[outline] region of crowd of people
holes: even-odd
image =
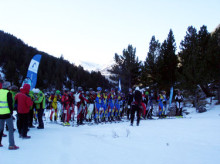
[[[3,134],[5,121],[9,132],[9,149],[14,150],[20,148],[15,145],[14,139],[13,112],[15,109],[17,112],[17,127],[20,138],[29,139],[32,137],[27,135],[29,128],[34,128],[34,121],[38,124],[37,129],[44,129],[44,125],[43,118],[45,109],[51,112],[49,118],[51,122],[60,122],[65,126],[70,126],[70,122],[75,122],[76,126],[83,125],[86,121],[88,124],[92,123],[96,124],[109,122],[120,121],[124,119],[129,120],[132,127],[136,113],[138,127],[141,119],[152,119],[153,101],[157,101],[159,105],[158,115],[160,118],[164,117],[167,106],[167,99],[166,92],[162,91],[158,96],[152,91],[147,90],[141,91],[138,87],[131,89],[130,87],[128,95],[126,95],[117,88],[106,89],[104,90],[100,87],[98,87],[95,92],[91,87],[88,91],[84,91],[82,87],[78,87],[77,90],[72,89],[70,90],[65,88],[63,91],[55,90],[51,92],[44,92],[35,88],[30,91],[30,84],[23,84],[18,93],[18,87],[9,85],[11,84],[5,81],[2,85],[0,82],[0,147],[2,147],[1,141],[3,136],[7,136]],[[182,115],[182,107],[183,97],[180,92],[175,96],[176,106],[176,115]]]

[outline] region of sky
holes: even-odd
[[[13,35],[19,38],[29,45],[56,57],[63,56],[72,63],[85,62],[91,62],[97,64],[107,64],[113,61],[115,52],[121,56],[123,49],[127,48],[129,44],[136,48],[136,54],[142,62],[146,58],[149,47],[149,43],[153,35],[162,43],[166,39],[170,29],[172,29],[174,34],[178,51],[180,42],[184,39],[188,26],[193,26],[198,30],[202,25],[206,25],[210,33],[220,24],[220,0],[140,0],[0,0],[0,29]]]

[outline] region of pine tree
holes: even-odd
[[[117,81],[120,77],[121,81],[122,89],[126,92],[129,90],[127,89],[134,86],[134,85],[139,83],[139,77],[141,62],[140,63],[138,57],[136,57],[136,48],[133,48],[132,45],[128,45],[128,48],[123,50],[123,54],[121,55],[115,54],[115,59],[114,57],[115,63],[109,71],[110,72],[115,75],[110,77],[112,80]]]
[[[172,85],[173,87],[176,81],[177,60],[177,56],[175,53],[176,49],[176,45],[174,37],[172,30],[171,29],[166,40],[162,43],[161,48],[160,54],[158,58],[158,62],[157,64],[159,69],[160,77],[160,85],[159,83],[160,89],[169,90]]]
[[[158,88],[158,84],[160,80],[159,77],[157,62],[159,54],[160,54],[160,45],[159,41],[155,39],[155,36],[152,36],[149,46],[149,51],[148,53],[142,69],[142,75],[141,79],[144,86],[150,86],[150,88],[154,89]]]

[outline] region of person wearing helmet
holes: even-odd
[[[86,118],[90,123],[92,120],[92,115],[94,111],[95,104],[94,104],[96,96],[96,93],[94,92],[92,88],[91,89],[90,87],[89,92],[87,99],[88,100],[87,107],[87,113]]]
[[[137,112],[137,126],[139,126],[140,120],[140,114],[142,110],[142,94],[139,89],[139,87],[136,87],[134,95],[134,101],[132,102],[131,115],[131,126],[133,126],[134,117],[136,112]]]
[[[115,103],[115,97],[116,97],[115,93],[115,89],[113,88],[112,88],[110,93],[108,95],[108,120],[109,122],[114,121],[114,117]]]
[[[161,95],[160,93],[157,99],[159,103],[159,113],[158,114],[159,118],[161,118],[165,117],[166,108],[167,102],[166,92],[165,91],[161,91]]]
[[[62,118],[61,120],[63,121],[63,125],[66,126],[70,126],[69,122],[70,118],[70,109],[69,111],[70,107],[70,100],[68,88],[67,90],[65,87],[64,92],[62,96],[61,100],[63,107],[63,113]]]
[[[74,121],[75,109],[74,111],[75,107],[75,90],[73,89],[72,88],[69,94],[70,104],[69,103],[70,107],[70,111],[69,120],[70,120]]]
[[[12,115],[13,113],[13,104],[12,95],[9,91],[10,84],[9,82],[5,82],[2,84],[2,88],[4,89],[0,89],[0,147],[3,147],[3,145],[1,144],[3,133],[5,123],[5,121],[8,126],[9,132],[9,150],[14,150],[19,149],[19,147],[15,145],[14,136],[14,128]]]
[[[95,118],[95,123],[99,123],[101,121],[98,119],[102,119],[101,117],[104,110],[103,107],[103,97],[102,92],[101,94],[102,89],[103,88],[99,87],[97,89],[97,95],[95,101],[95,115],[94,120]]]
[[[147,91],[146,90],[143,94],[143,104],[144,102],[147,107],[148,104],[148,102],[149,98],[148,100],[149,96],[148,98],[149,92]]]
[[[106,122],[108,118],[108,96],[109,92],[108,89],[105,89],[104,93],[103,94],[103,106],[104,110],[103,115],[103,120],[102,121]]]
[[[129,88],[129,93],[127,97],[127,105],[128,103],[127,110],[127,119],[130,120],[131,106],[133,99],[133,92],[131,88]]]
[[[44,129],[44,125],[43,118],[44,110],[46,107],[46,101],[44,93],[42,91],[38,89],[36,89],[35,92],[35,99],[34,103],[36,108],[38,121],[38,127],[36,128],[40,129]]]
[[[152,89],[148,95],[148,111],[146,116],[148,119],[152,119],[153,104],[153,100],[155,100],[155,96],[153,91]]]
[[[176,97],[175,95],[176,107],[176,116],[182,116],[183,101],[183,95],[182,95],[180,90],[178,90]]]
[[[122,109],[122,111],[120,115],[120,118],[122,118],[126,112],[125,103],[126,105],[126,98],[125,93],[121,93],[121,104],[120,105]]]
[[[122,113],[121,102],[122,100],[121,93],[122,92],[118,91],[116,96],[115,97],[115,119],[119,120],[120,121],[121,120],[120,115],[121,111]]]
[[[58,114],[57,105],[58,101],[62,100],[61,99],[60,92],[58,89],[55,93],[53,91],[51,94],[49,98],[49,102],[51,102],[51,108],[50,121],[53,121],[53,113],[54,115],[54,120],[56,123],[57,119],[57,115],[58,117],[57,112]]]
[[[75,96],[76,103],[78,111],[77,109],[77,125],[80,126],[78,125],[83,125],[83,119],[84,115],[86,103],[88,103],[88,100],[84,97],[83,92],[83,91],[82,87],[78,87],[78,92]]]

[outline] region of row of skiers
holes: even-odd
[[[74,120],[74,116],[76,115],[77,121],[77,125],[82,125],[84,120],[88,122],[92,122],[94,120],[95,123],[99,123],[103,122],[121,120],[125,104],[125,95],[119,91],[113,88],[109,92],[107,89],[103,92],[101,87],[98,87],[96,92],[91,88],[85,92],[83,91],[82,87],[78,87],[77,92],[73,89],[69,90],[65,88],[62,95],[61,95],[60,91],[52,92],[51,95],[47,94],[47,109],[51,109],[50,120],[55,122],[60,117],[63,124],[68,126],[70,125],[69,121]]]
[[[108,121],[110,122],[115,121],[120,121],[124,115],[127,115],[127,119],[131,119],[132,111],[132,105],[135,101],[135,90],[141,91],[138,87],[134,90],[135,89],[129,89],[129,94],[126,96],[117,89],[112,88],[110,91],[106,89],[103,92],[101,87],[98,87],[96,92],[91,88],[85,92],[83,91],[82,87],[78,87],[77,93],[74,89],[69,90],[64,88],[63,94],[58,90],[46,96],[47,105],[47,109],[51,110],[50,119],[52,121],[57,121],[58,117],[63,122],[63,126],[64,125],[70,126],[69,120],[74,120],[75,113],[77,116],[77,125],[83,124],[83,121],[91,122],[93,119],[95,123],[105,122]],[[159,107],[158,117],[164,117],[167,106],[167,99],[166,92],[162,91],[157,97],[152,90],[150,93],[146,91],[141,93],[140,105],[141,105],[139,114],[141,118],[148,119],[152,119],[153,103],[154,100],[158,101]],[[182,115],[183,100],[183,96],[179,93],[175,96],[176,106],[176,115]],[[77,109],[77,114],[75,110],[75,109]]]
[[[17,149],[14,143],[13,133],[14,129],[13,124],[13,110],[17,110],[17,126],[20,137],[26,139],[31,138],[27,135],[28,127],[33,128],[33,118],[38,119],[38,129],[43,129],[44,127],[43,119],[44,109],[51,109],[50,119],[53,120],[53,114],[55,122],[57,120],[59,112],[64,125],[69,125],[69,120],[74,119],[75,111],[75,105],[77,109],[77,125],[83,124],[83,120],[90,121],[90,122],[94,119],[95,123],[109,121],[120,120],[124,114],[127,114],[127,118],[131,120],[131,124],[133,125],[135,111],[137,111],[137,125],[139,125],[139,121],[141,116],[145,118],[152,118],[153,102],[155,98],[159,103],[159,116],[163,116],[166,106],[167,99],[164,91],[156,98],[155,97],[153,92],[148,93],[147,91],[142,93],[139,91],[138,86],[135,90],[129,89],[129,94],[127,97],[117,89],[112,88],[110,91],[106,90],[102,93],[102,88],[98,87],[96,92],[91,89],[84,93],[82,87],[78,87],[78,91],[76,93],[73,89],[69,92],[66,88],[61,96],[61,91],[57,91],[49,95],[45,94],[37,88],[30,91],[30,85],[25,83],[18,93],[16,86],[10,86],[10,82],[4,82],[0,89],[0,147],[1,145],[1,141],[5,122],[7,122],[9,133],[9,142],[10,144],[9,149]],[[177,115],[182,115],[183,97],[179,92],[175,97],[177,110]]]

